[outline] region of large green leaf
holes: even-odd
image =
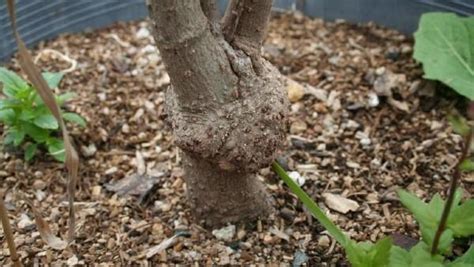
[[[16,93],[17,92],[26,88],[28,88],[28,86],[27,82],[23,80],[23,79],[13,72],[6,69],[7,68],[0,67],[0,81],[3,85],[3,92],[6,96],[10,97],[14,97]]]
[[[415,45],[414,58],[422,63],[425,74],[425,78],[441,81],[451,87],[459,93],[467,97],[471,100],[474,100],[474,17],[465,18],[449,13],[427,13],[422,16],[418,30],[415,34]]]

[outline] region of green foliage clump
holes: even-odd
[[[24,149],[24,157],[26,161],[31,160],[35,155],[40,147],[46,148],[49,154],[59,161],[64,162],[65,158],[64,142],[58,137],[59,133],[59,124],[37,93],[33,86],[14,73],[0,66],[0,84],[3,85],[3,91],[4,98],[0,98],[0,120],[5,126],[3,143],[7,146],[12,146]],[[63,73],[56,73],[46,72],[42,74],[50,88],[57,88],[63,77]],[[84,127],[86,123],[84,119],[76,113],[62,112],[64,120],[72,122]],[[67,93],[56,96],[57,105],[62,106],[67,101],[74,97],[75,93]]]
[[[460,94],[472,101],[474,100],[474,17],[460,17],[454,14],[448,13],[435,13],[424,14],[421,19],[418,30],[415,34],[415,39],[414,58],[418,61],[422,63],[426,78],[440,81],[449,86]]]

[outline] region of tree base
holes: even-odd
[[[187,154],[184,158],[185,180],[187,184],[187,194],[192,213],[196,221],[208,227],[217,227],[222,226],[228,223],[240,222],[266,216],[272,211],[271,199],[265,190],[263,183],[256,178],[254,174],[242,173],[237,170],[231,171],[226,171],[216,164],[211,163],[207,161]]]

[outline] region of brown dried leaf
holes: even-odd
[[[68,182],[67,186],[69,206],[68,240],[72,241],[74,238],[75,221],[74,212],[74,195],[79,165],[79,160],[78,155],[73,146],[61,114],[59,107],[51,90],[38,69],[34,63],[32,58],[24,43],[20,37],[17,29],[15,11],[14,0],[7,0],[8,11],[10,16],[11,26],[18,46],[19,58],[19,62],[22,68],[25,72],[43,101],[48,108],[55,117],[59,124],[62,132],[66,154],[66,162],[65,164],[68,171]]]

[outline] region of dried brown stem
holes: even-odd
[[[19,257],[17,253],[13,235],[8,216],[8,213],[3,200],[3,194],[0,194],[0,215],[2,223],[2,225],[5,237],[7,241],[8,246],[10,253],[11,261],[13,262],[13,266],[17,267],[22,265],[20,262]]]
[[[468,157],[471,145],[472,135],[472,128],[466,136],[464,136],[464,140],[462,152],[458,162],[455,167],[453,175],[451,179],[448,193],[448,197],[444,207],[440,222],[434,238],[431,250],[431,254],[434,255],[437,253],[438,248],[440,239],[442,235],[445,230],[447,221],[451,210],[454,199],[457,186],[461,176],[461,171],[460,166],[464,160]]]

